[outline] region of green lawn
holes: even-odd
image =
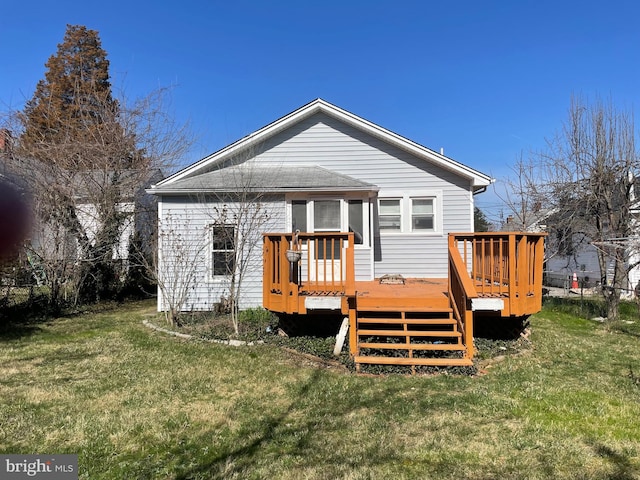
[[[503,479],[640,479],[640,328],[637,323],[623,323],[614,331],[590,320],[581,319],[559,307],[549,307],[532,319],[531,348],[482,368],[480,376],[361,376],[337,369],[319,367],[273,345],[234,347],[176,338],[144,328],[142,321],[153,309],[152,303],[137,303],[111,310],[107,309],[37,323],[0,335],[0,453],[78,453],[81,479],[365,479],[410,478]]]

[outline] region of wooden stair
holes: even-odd
[[[467,355],[467,349],[463,342],[463,336],[450,308],[436,308],[424,306],[409,306],[405,307],[391,306],[368,306],[356,310],[356,353],[354,359],[358,372],[362,364],[410,366],[412,374],[418,366],[470,366],[474,363]]]

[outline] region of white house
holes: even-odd
[[[474,224],[474,194],[484,191],[493,180],[486,175],[321,99],[316,99],[228,146],[175,173],[147,190],[158,197],[159,243],[159,271],[171,288],[185,288],[183,310],[209,310],[224,297],[231,281],[227,268],[233,261],[246,265],[240,308],[262,305],[262,234],[269,232],[355,232],[355,277],[357,281],[373,280],[387,274],[397,274],[414,278],[446,278],[448,263],[447,237],[450,232],[472,232]],[[259,231],[243,228],[238,219],[239,211],[248,218],[258,216]],[[159,291],[159,310],[167,308]],[[253,204],[253,211],[241,208],[243,203]]]

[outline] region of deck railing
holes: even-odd
[[[450,234],[449,241],[450,257],[457,251],[479,297],[503,298],[505,305],[502,315],[511,316],[526,315],[540,310],[542,298],[542,279],[544,255],[544,233],[502,232],[488,232],[484,233],[460,233]]]
[[[274,233],[264,234],[263,255],[263,300],[265,308],[290,313],[299,313],[299,297],[307,295],[320,295],[351,296],[355,294],[354,251],[354,234],[342,232],[316,232],[295,234],[287,233]],[[291,262],[288,257],[298,257],[297,261]]]

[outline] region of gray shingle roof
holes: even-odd
[[[309,191],[377,191],[377,186],[334,172],[318,166],[281,166],[277,165],[267,166],[245,165],[233,166],[177,181],[164,186],[151,188],[148,192],[157,194],[223,192],[245,191],[282,192]]]

